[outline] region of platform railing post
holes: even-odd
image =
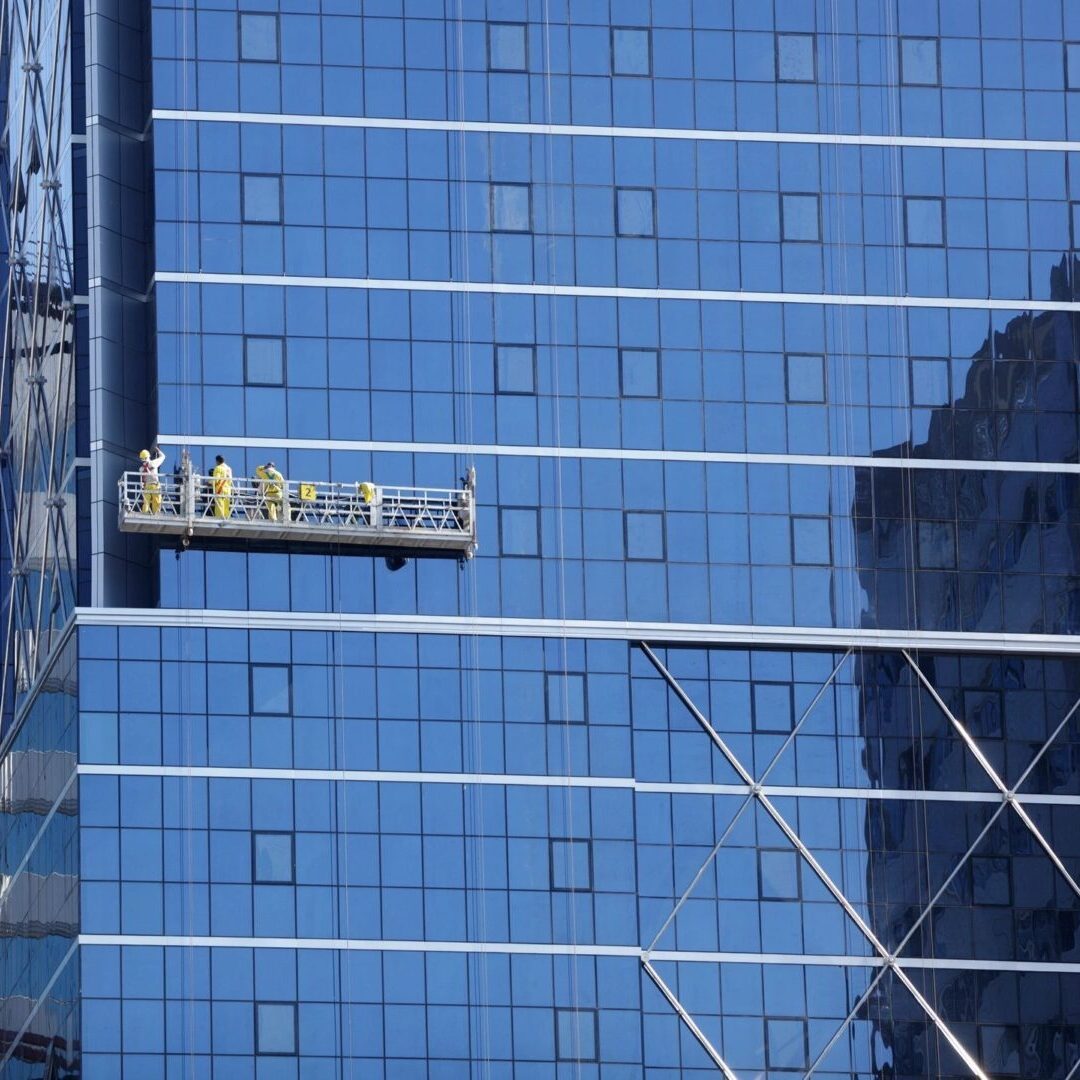
[[[182,504],[180,508],[182,515],[186,520],[189,531],[193,528],[195,522],[197,487],[197,478],[193,471],[190,456],[185,449],[181,456],[181,466]]]

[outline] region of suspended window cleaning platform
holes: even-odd
[[[471,558],[476,548],[475,471],[470,469],[462,489],[391,487],[362,482],[350,483],[275,481],[262,478],[233,477],[228,483],[193,472],[160,476],[156,481],[135,470],[123,473],[119,481],[119,528],[126,532],[176,536],[186,543],[199,538],[284,544],[353,545],[366,548],[403,549],[413,552],[456,552],[461,558]]]

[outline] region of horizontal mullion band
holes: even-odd
[[[1080,152],[1080,141],[1035,139],[996,139],[990,138],[807,132],[670,128],[600,125],[555,124],[343,116],[203,110],[153,109],[152,120],[168,121],[219,122],[375,129],[436,131],[487,134],[527,134],[543,136],[596,137],[721,142],[784,143],[836,146],[898,147],[1066,152]]]
[[[356,939],[248,937],[187,935],[80,934],[78,944],[82,946],[126,946],[327,950],[343,952],[387,952],[578,956],[644,959],[645,953],[637,946],[578,943],[532,943]],[[671,962],[860,967],[879,968],[885,963],[881,957],[870,956],[683,951],[679,950],[658,950],[648,955],[651,961]],[[1080,963],[911,957],[897,961],[902,968],[993,971],[1002,970],[1064,974],[1080,973]]]
[[[78,765],[79,775],[225,779],[260,779],[357,783],[406,783],[472,786],[532,787],[630,790],[644,794],[679,794],[744,797],[750,793],[749,785],[644,781],[631,777],[543,774],[451,773],[415,771],[246,767],[239,766],[83,764]],[[779,797],[800,797],[887,801],[1001,803],[1002,795],[989,791],[873,789],[865,788],[765,784],[761,789],[764,794]],[[1031,796],[1023,796],[1023,803],[1051,802],[1080,806],[1080,796]]]
[[[911,308],[1026,311],[1055,311],[1080,312],[1080,301],[855,294],[830,294],[725,290],[634,288],[630,287],[442,280],[361,278],[191,271],[159,271],[154,274],[154,284],[214,284],[300,287],[500,295],[525,295],[559,297],[756,303],[856,307]]]
[[[242,436],[162,434],[158,436],[158,445],[179,447],[192,446],[283,449],[287,450],[458,455],[472,459],[480,456],[593,460],[659,461],[724,464],[774,465],[978,472],[1080,474],[1080,463],[896,457],[814,454],[790,454],[593,447],[447,443],[404,441],[283,438]]]
[[[1072,635],[812,627],[759,626],[747,625],[466,616],[366,614],[251,610],[82,607],[75,609],[78,625],[117,626],[148,626],[179,629],[214,628],[308,630],[331,632],[436,634],[476,636],[590,639],[710,646],[815,649],[865,648],[887,650],[909,649],[951,653],[1013,653],[1031,655],[1078,655],[1078,638]]]

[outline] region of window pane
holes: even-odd
[[[621,386],[623,396],[655,397],[659,395],[659,368],[657,352],[650,350],[622,350],[620,354]]]
[[[917,526],[918,564],[921,569],[950,569],[956,566],[954,525],[950,522],[938,521],[918,521]]]
[[[586,723],[585,682],[584,674],[570,674],[548,674],[547,679],[547,718],[549,722]]]
[[[650,37],[648,29],[614,28],[612,32],[613,52],[613,70],[616,75],[649,75],[651,70],[650,59]]]
[[[539,543],[538,538],[537,513],[532,509],[504,508],[500,515],[502,550],[503,555],[534,556],[538,554]]]
[[[778,76],[781,80],[792,81],[813,81],[815,76],[814,37],[807,34],[777,34],[777,58]]]
[[[908,244],[917,245],[942,245],[943,238],[942,201],[936,198],[909,197],[905,198],[905,212]]]
[[[499,345],[497,349],[497,388],[499,392],[530,394],[535,392],[535,375],[534,352],[530,346],[515,346]]]
[[[499,231],[528,232],[531,226],[530,187],[525,184],[492,184],[492,228]]]
[[[296,1010],[294,1004],[258,1002],[256,1006],[257,1034],[257,1053],[290,1055],[296,1053]]]
[[[596,1012],[592,1009],[556,1009],[557,1056],[559,1060],[593,1061],[597,1059],[596,1020]]]
[[[251,706],[253,714],[287,715],[290,709],[290,674],[288,665],[268,665],[256,664],[251,666]]]
[[[806,1028],[805,1021],[792,1019],[768,1019],[767,1024],[767,1063],[772,1069],[784,1068],[801,1070],[808,1064],[806,1050]]]
[[[655,236],[654,192],[650,189],[629,188],[618,188],[617,193],[617,229],[620,236]]]
[[[565,891],[572,890],[592,890],[590,841],[582,839],[551,839],[551,869],[553,889]]]
[[[792,521],[792,538],[794,559],[795,563],[811,565],[829,565],[831,556],[829,521],[826,517],[794,517]]]
[[[281,385],[284,380],[284,341],[280,338],[263,338],[253,337],[245,339],[245,381],[250,384],[261,385]]]
[[[276,15],[245,13],[240,15],[241,60],[278,61],[278,21]]]
[[[793,726],[792,687],[786,683],[753,683],[752,705],[754,728],[758,731],[789,732]]]
[[[904,84],[924,85],[937,85],[939,81],[938,48],[938,41],[934,39],[902,38],[901,45],[902,80]]]
[[[794,354],[787,356],[787,397],[790,402],[824,402],[826,398],[825,391],[824,356]]]
[[[947,403],[949,399],[949,368],[948,361],[941,359],[921,359],[917,358],[912,360],[912,400],[914,405],[929,406],[939,406]]]
[[[625,517],[627,556],[632,559],[659,560],[664,559],[664,541],[663,514],[655,512],[626,512]]]
[[[799,241],[817,241],[820,237],[818,203],[818,196],[809,194],[783,194],[782,201],[783,239]]]
[[[526,71],[526,28],[524,24],[490,24],[489,29],[489,66],[491,70],[506,71]]]
[[[253,223],[280,223],[282,218],[281,209],[281,178],[277,176],[255,175],[243,175],[243,221]]]
[[[759,854],[759,866],[761,897],[767,899],[797,899],[799,895],[799,874],[798,861],[800,857],[795,851],[779,851],[761,850]]]
[[[1067,64],[1067,85],[1069,89],[1080,89],[1080,43],[1072,42],[1067,44],[1066,48]]]
[[[255,879],[256,883],[293,883],[294,877],[293,835],[284,833],[253,833]]]

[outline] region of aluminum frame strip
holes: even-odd
[[[1070,140],[1008,139],[838,133],[647,127],[368,117],[206,110],[153,109],[152,120],[190,122],[215,122],[403,130],[416,130],[502,134],[532,134],[543,136],[595,137],[730,142],[785,143],[844,146],[909,147],[1080,152],[1080,142]],[[87,119],[88,126],[100,122],[97,116]]]

